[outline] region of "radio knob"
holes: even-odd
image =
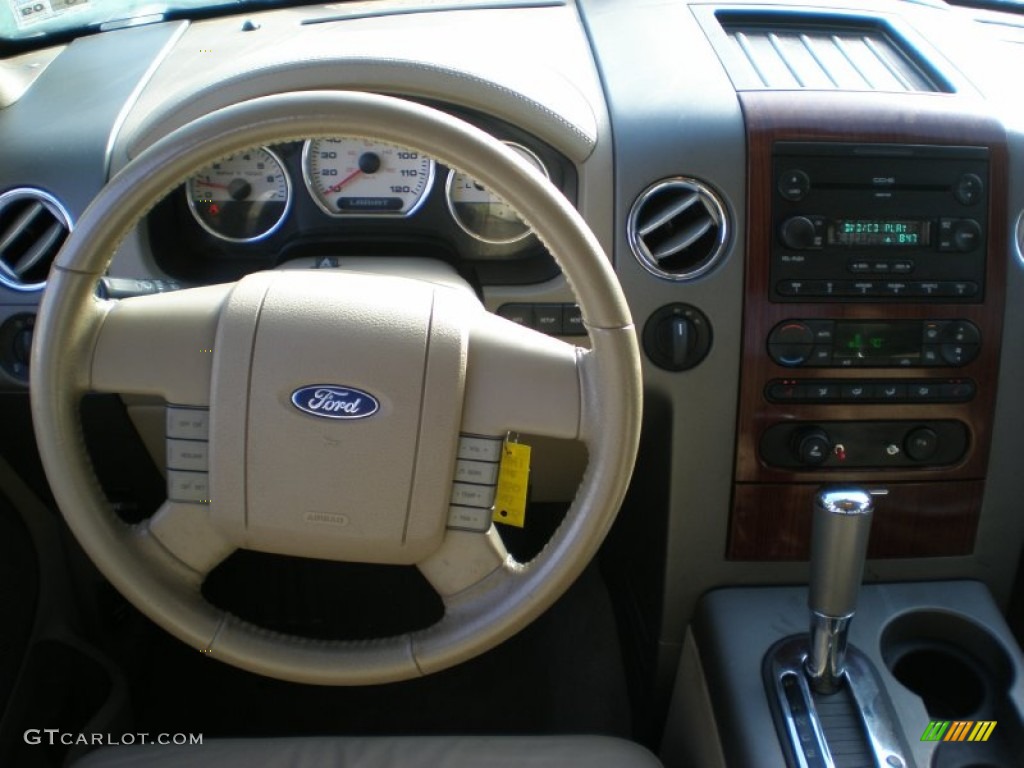
[[[827,434],[823,429],[816,427],[801,429],[794,433],[792,441],[792,446],[795,457],[801,464],[815,466],[825,463],[832,449],[832,442]]]
[[[782,224],[780,230],[780,239],[786,247],[796,250],[803,250],[813,248],[820,244],[816,242],[817,234],[817,229],[814,222],[807,216],[796,216],[785,220]]]
[[[961,252],[969,252],[974,250],[978,247],[981,237],[981,228],[977,221],[970,219],[963,219],[958,221],[954,224],[952,233],[953,237],[953,241],[957,250]]]

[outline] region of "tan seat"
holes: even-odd
[[[632,742],[606,736],[451,736],[445,737],[331,737],[208,740],[201,745],[177,746],[154,745],[106,747],[91,753],[74,764],[74,768],[264,768],[468,768],[660,768],[662,764],[651,752]]]

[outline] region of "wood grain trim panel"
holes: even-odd
[[[805,92],[745,92],[739,94],[748,133],[748,221],[740,395],[738,411],[734,501],[728,552],[732,558],[761,559],[785,552],[785,558],[804,551],[809,530],[800,534],[800,542],[772,543],[750,511],[752,490],[743,484],[772,484],[778,498],[801,507],[781,513],[779,537],[797,533],[786,528],[797,516],[809,514],[809,493],[804,485],[828,482],[905,483],[938,489],[956,481],[957,493],[974,493],[956,519],[971,527],[970,535],[953,525],[958,542],[972,541],[983,488],[983,481],[987,467],[1001,343],[1007,254],[1007,147],[1003,126],[987,115],[985,103],[957,95]],[[769,300],[770,249],[774,237],[771,207],[773,185],[772,150],[777,141],[926,144],[988,147],[990,154],[988,245],[985,301],[979,304],[877,302],[776,303]],[[771,329],[786,318],[879,319],[969,319],[981,329],[982,351],[973,362],[963,368],[887,369],[795,369],[778,366],[767,355],[766,340]],[[880,420],[921,420],[945,418],[959,419],[970,428],[971,446],[959,465],[942,469],[788,471],[767,466],[759,459],[758,444],[766,427],[783,421]],[[876,378],[895,379],[945,379],[962,376],[977,382],[979,395],[968,404],[858,405],[781,404],[768,402],[763,391],[770,379],[826,377],[831,380]],[[907,537],[886,536],[885,556],[921,556],[949,554],[951,545],[929,535],[916,542]],[[895,497],[886,516],[893,528],[918,518],[920,512],[898,500],[917,503],[947,494],[949,490]]]

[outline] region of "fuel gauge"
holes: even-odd
[[[186,186],[186,194],[189,207],[197,221],[207,232],[225,241],[244,243],[265,239],[281,226],[290,207],[292,196],[291,182],[281,161],[271,150],[262,147],[233,154],[201,170],[189,179]]]
[[[460,228],[475,239],[488,244],[503,245],[517,242],[529,236],[532,231],[519,217],[511,205],[495,194],[489,191],[473,178],[460,171],[450,170],[446,186],[446,195],[449,211]],[[550,179],[548,171],[536,154],[522,145],[506,141],[505,144],[516,152]]]

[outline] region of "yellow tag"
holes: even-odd
[[[496,493],[493,521],[520,527],[524,527],[528,486],[531,450],[530,446],[506,440],[503,444]]]

